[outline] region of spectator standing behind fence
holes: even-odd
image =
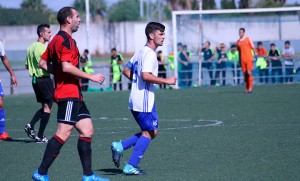
[[[268,58],[271,62],[272,79],[272,82],[275,83],[276,81],[276,77],[275,75],[277,71],[277,73],[279,78],[279,82],[281,83],[283,82],[282,71],[282,64],[280,60],[280,51],[277,49],[275,44],[273,43],[271,43],[269,52],[268,53]]]
[[[225,49],[226,47],[224,43],[220,43],[222,44],[218,45],[216,49],[218,54],[218,59],[216,67],[215,78],[215,85],[218,86],[221,84],[220,77],[220,71],[222,74],[222,85],[225,86],[226,82],[226,63],[228,59],[227,56],[226,49]]]
[[[182,50],[179,55],[179,59],[178,60],[181,64],[180,79],[179,86],[183,88],[187,87],[191,87],[192,81],[192,66],[190,56],[190,52],[187,51],[187,45],[183,45]]]
[[[268,63],[266,60],[267,55],[267,51],[265,47],[263,46],[262,42],[258,42],[257,45],[257,49],[256,47],[255,51],[258,57],[256,63],[256,65],[259,70],[259,79],[260,83],[263,83],[265,79],[265,83],[268,83],[269,76]]]
[[[91,68],[92,64],[92,63],[88,58],[89,51],[86,48],[83,53],[80,57],[80,68],[82,71],[87,73],[90,74],[94,73],[94,70]],[[89,79],[87,79],[81,78],[82,87],[82,91],[87,91],[88,89]]]
[[[295,57],[295,52],[294,48],[290,45],[290,41],[285,41],[284,49],[282,51],[282,58],[284,58],[285,72],[285,82],[290,83],[288,82],[293,82],[293,74],[294,66],[294,62],[293,58]]]
[[[119,84],[119,90],[122,91],[122,80],[121,71],[123,68],[122,69],[123,59],[122,54],[118,53],[116,48],[112,48],[111,53],[112,53],[111,58],[112,74],[112,78],[114,91],[116,91],[117,87],[117,81]]]
[[[159,67],[158,68],[158,77],[165,78],[166,78],[166,68],[165,70],[163,55],[161,50],[160,49],[157,53],[157,58]],[[166,84],[159,84],[160,89],[164,88],[165,90],[166,88]]]
[[[212,62],[214,59],[214,52],[210,47],[210,42],[208,41],[207,40],[204,44],[204,48],[202,48],[201,53],[201,57],[203,57],[202,66],[202,68],[206,68],[208,71],[210,79],[210,85],[213,85],[214,84],[213,73],[213,66]],[[203,72],[202,74],[202,79],[203,77]]]
[[[227,52],[227,57],[229,66],[232,68],[233,78],[234,85],[235,84],[240,84],[240,67],[239,56],[239,52],[237,51],[237,47],[234,43],[232,46],[231,44],[231,48],[230,51]]]

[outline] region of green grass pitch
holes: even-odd
[[[160,128],[159,135],[151,144],[140,164],[141,169],[147,172],[147,176],[124,176],[120,169],[115,168],[111,160],[110,142],[126,138],[139,130],[127,107],[129,92],[97,93],[88,93],[83,96],[94,120],[95,133],[92,144],[93,152],[93,169],[95,173],[115,181],[130,180],[169,181],[228,180],[300,180],[300,85],[279,85],[277,86],[256,86],[253,94],[245,94],[243,87],[207,88],[198,88],[178,90],[167,90],[157,91],[157,110],[160,120]],[[46,144],[36,144],[26,137],[23,128],[33,115],[35,110],[39,109],[40,105],[36,103],[34,95],[19,95],[15,96],[6,96],[4,102],[7,115],[7,129],[10,135],[17,140],[13,142],[0,142],[0,161],[1,165],[0,180],[17,181],[30,180],[33,172],[40,164]],[[82,171],[76,146],[78,133],[74,130],[72,136],[62,149],[60,154],[53,164],[49,171],[50,179],[54,181],[81,181]],[[45,134],[50,138],[54,134],[56,127],[56,104]],[[127,150],[120,162],[123,167],[130,155],[132,150]]]

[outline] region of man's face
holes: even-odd
[[[208,47],[210,46],[208,42],[206,41],[204,44],[205,49],[206,48],[210,48]]]
[[[117,55],[117,51],[113,50],[112,53],[113,56],[116,56]]]
[[[234,47],[232,48],[231,49],[232,53],[233,52],[237,51],[237,49],[238,48]]]
[[[162,46],[165,38],[165,33],[163,31],[157,30],[153,33],[153,40],[156,45],[161,46]]]
[[[245,33],[243,30],[239,30],[239,34],[240,38],[243,38]]]
[[[271,50],[274,51],[275,50],[275,46],[271,46]]]
[[[262,47],[264,46],[260,44],[258,47],[260,49],[264,48]]]
[[[44,30],[41,34],[41,35],[43,38],[45,42],[49,41],[52,35],[51,33],[51,29],[49,28],[44,28]]]
[[[289,49],[290,48],[290,44],[286,43],[285,45],[285,49]]]
[[[79,13],[74,9],[72,9],[72,13],[73,15],[72,19],[70,16],[70,23],[72,32],[76,32],[78,30],[80,22],[81,22],[81,20],[79,16]]]

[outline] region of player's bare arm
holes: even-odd
[[[62,70],[63,72],[71,74],[77,77],[82,78],[88,79],[94,82],[100,83],[101,84],[103,83],[105,79],[104,75],[100,74],[88,74],[80,70],[76,67],[70,63],[68,62],[62,62]]]
[[[132,71],[126,67],[125,67],[122,72],[124,76],[125,76],[130,80],[132,80]]]
[[[151,73],[149,72],[144,72],[143,71],[142,76],[143,81],[145,81],[156,84],[162,84],[175,85],[177,80],[177,78],[176,77],[164,78],[157,77]]]
[[[1,59],[5,67],[10,74],[11,76],[12,83],[15,85],[17,85],[17,80],[13,70],[12,69],[12,68],[6,55],[2,56],[1,55]]]
[[[49,64],[51,63],[44,60],[42,58],[39,63],[39,67],[52,74],[53,74],[53,69],[52,64]]]

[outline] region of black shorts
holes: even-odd
[[[84,102],[72,101],[61,101],[57,103],[58,107],[57,118],[58,123],[63,123],[73,125],[75,125],[79,120],[87,118],[91,118],[90,114]]]
[[[32,86],[34,90],[36,97],[37,102],[42,103],[42,104],[45,103],[50,104],[48,103],[53,103],[53,100],[54,88],[52,79],[49,77],[44,77],[40,78],[36,78],[36,80],[32,82]]]

